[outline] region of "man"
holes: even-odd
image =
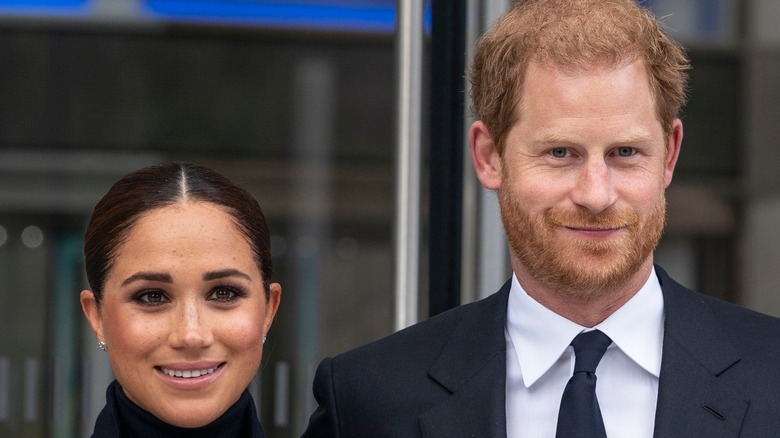
[[[312,416],[305,437],[546,437],[559,436],[664,437],[780,437],[780,321],[688,290],[678,284],[653,262],[653,251],[662,234],[665,216],[665,189],[671,182],[684,131],[677,115],[683,102],[688,62],[681,48],[662,32],[653,16],[631,0],[528,0],[514,5],[479,42],[471,74],[473,107],[478,120],[470,129],[469,142],[474,165],[481,184],[497,193],[510,248],[513,277],[496,295],[455,309],[369,345],[321,362],[313,388],[320,407]],[[578,358],[596,355],[592,365],[580,365]]]

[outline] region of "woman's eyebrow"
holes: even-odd
[[[133,282],[142,280],[160,282],[168,283],[172,283],[173,279],[171,275],[166,273],[156,272],[139,272],[132,275],[126,279],[122,283],[122,287]]]
[[[206,281],[213,280],[228,277],[235,276],[244,278],[248,280],[252,280],[250,276],[236,269],[225,269],[223,270],[211,271],[204,274],[202,279]]]

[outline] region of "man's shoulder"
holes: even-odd
[[[756,351],[771,352],[780,360],[780,343],[776,342],[780,335],[780,318],[762,313],[716,298],[704,295],[701,299],[705,301],[712,310],[715,315],[716,320],[720,322],[723,328],[735,342],[738,348],[743,350],[751,344]]]
[[[714,297],[703,295],[702,299],[706,301],[716,314],[725,317],[732,319],[741,326],[749,327],[750,326],[765,327],[776,330],[780,328],[780,318],[763,313]]]
[[[335,362],[357,364],[398,362],[403,361],[425,362],[433,359],[451,340],[458,329],[462,325],[474,324],[484,327],[482,321],[498,319],[504,321],[506,310],[506,298],[509,290],[505,288],[481,300],[461,305],[375,341],[340,354],[333,358]],[[485,333],[486,336],[496,336],[500,333]],[[495,329],[504,323],[493,324]]]
[[[725,337],[729,338],[737,349],[744,353],[754,352],[760,355],[774,355],[780,357],[780,343],[766,341],[777,339],[780,335],[780,318],[761,313],[727,301],[695,291],[681,285],[670,278],[665,272],[661,271],[662,284],[665,289],[665,301],[667,301],[667,315],[673,311],[676,323],[686,326],[688,330],[698,330],[706,327],[701,319],[702,311],[710,314],[714,325],[722,332]],[[670,304],[675,309],[668,309]]]
[[[688,436],[707,422],[697,421],[701,406],[715,406],[706,403],[716,403],[724,410],[732,400],[734,405],[722,414],[741,425],[741,436],[768,436],[767,431],[775,431],[780,423],[780,412],[778,408],[780,385],[780,343],[776,342],[780,334],[780,319],[751,310],[714,297],[699,293],[680,285],[659,269],[659,277],[663,290],[666,316],[661,376],[659,386],[659,400],[657,418],[665,418],[656,424],[656,432],[666,436],[673,431]],[[688,432],[682,431],[683,424],[691,428]],[[750,407],[748,415],[744,416],[747,403]]]
[[[503,335],[508,292],[506,288],[482,300],[455,308],[376,341],[323,361],[318,368],[314,383],[314,393],[321,407],[312,415],[309,431],[338,430],[344,436],[416,436],[420,431],[422,415],[429,415],[429,422],[442,417],[448,423],[453,412],[472,414],[498,400],[503,404],[503,389],[506,343]],[[473,427],[477,424],[483,424],[480,414],[466,422]],[[460,398],[450,396],[457,390],[466,395]],[[444,411],[433,412],[438,407]]]
[[[692,290],[678,283],[662,270],[659,274],[663,288],[671,288],[671,292],[690,303],[703,304],[710,308],[714,312],[721,316],[741,321],[750,322],[750,324],[765,325],[772,327],[778,327],[780,324],[780,318],[765,314],[707,294]]]

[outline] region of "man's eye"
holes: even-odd
[[[635,152],[634,148],[628,147],[619,147],[617,150],[618,155],[622,157],[627,157],[632,156]]]
[[[242,295],[239,291],[233,288],[229,287],[219,287],[212,290],[212,291],[207,298],[209,300],[213,300],[221,302],[230,302],[234,301]]]
[[[163,304],[169,301],[162,291],[146,291],[136,296],[135,300],[142,304],[152,306]]]
[[[556,158],[564,158],[568,155],[568,151],[564,148],[555,148],[551,150],[551,155]]]

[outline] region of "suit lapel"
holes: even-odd
[[[722,384],[717,378],[741,360],[738,353],[716,321],[713,313],[697,294],[674,282],[660,267],[656,266],[664,297],[665,309],[665,327],[662,362],[654,435],[658,437],[678,436],[737,437],[749,404],[734,388]],[[507,302],[510,286],[508,282],[497,294],[476,304],[473,311],[467,313],[452,334],[450,341],[429,370],[429,376],[452,394],[446,401],[419,417],[423,437],[479,436],[506,437],[505,392],[506,366],[506,348],[504,334]]]
[[[420,416],[420,426],[424,437],[481,436],[506,437],[505,404],[506,348],[504,334],[507,303],[510,286],[509,281],[498,293],[480,302],[473,304],[474,308],[466,314],[452,334],[449,342],[429,370],[429,376],[452,394],[446,401]]]
[[[740,356],[716,321],[713,313],[698,295],[674,282],[661,268],[656,266],[664,297],[665,319],[665,329],[655,428],[655,437],[682,436],[737,437],[749,403],[731,388],[718,381],[718,377],[740,361]]]

